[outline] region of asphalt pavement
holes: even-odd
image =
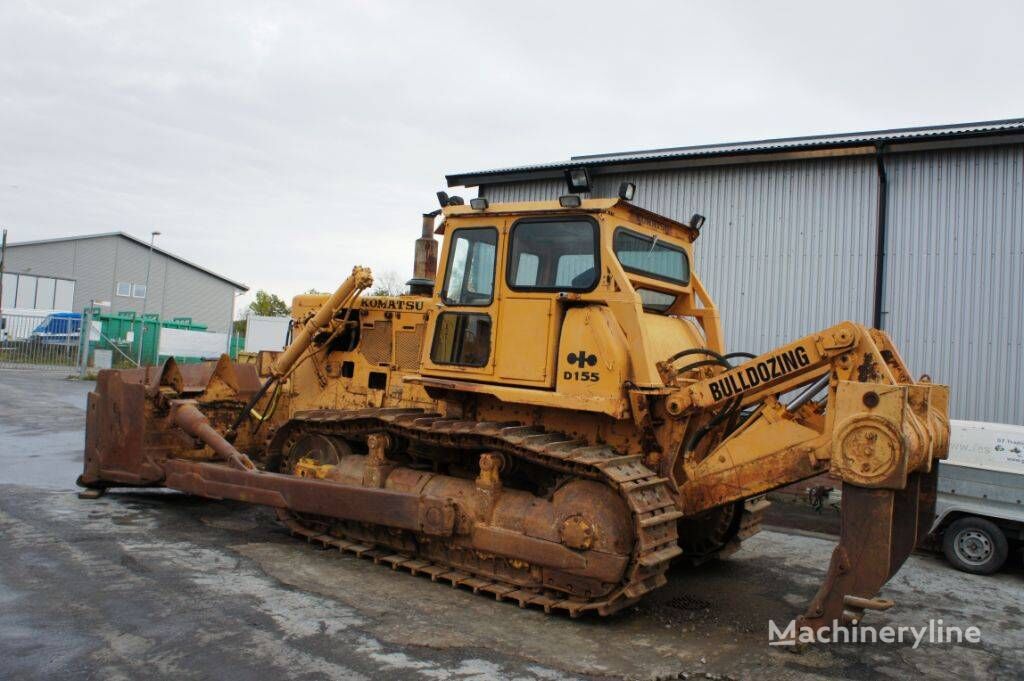
[[[162,490],[116,491],[94,501],[76,498],[74,482],[81,469],[85,397],[92,384],[51,374],[0,370],[0,677],[14,679],[361,679],[779,678],[794,679],[1019,678],[1024,659],[1021,629],[1024,579],[1018,566],[988,578],[953,571],[940,557],[914,555],[882,592],[898,604],[889,612],[869,614],[870,624],[918,627],[940,617],[946,625],[980,628],[980,644],[855,644],[816,646],[800,654],[768,646],[768,620],[783,625],[802,611],[824,575],[834,540],[801,532],[763,531],[731,558],[692,569],[673,568],[669,584],[627,611],[606,619],[547,616],[331,551],[319,550],[286,534],[268,510],[236,503],[208,501]]]

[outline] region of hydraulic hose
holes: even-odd
[[[278,379],[272,375],[250,399],[245,406],[239,413],[226,432],[224,436],[228,442],[233,442],[236,438],[238,429],[254,408],[259,401],[266,393],[269,389]]]
[[[696,361],[679,368],[676,373],[682,374],[703,366],[721,366],[727,370],[735,367],[729,360],[736,358],[752,359],[757,356],[747,352],[736,352],[724,354],[705,348],[691,348],[673,354],[668,360],[669,363],[690,355],[705,355],[713,358]],[[736,398],[728,403],[721,409],[687,441],[683,451],[689,452],[694,450],[703,438],[713,429],[728,419],[729,423],[727,430],[732,430],[742,409],[742,398]]]
[[[259,401],[274,384],[287,378],[296,367],[312,355],[302,355],[313,343],[316,333],[328,323],[340,310],[350,306],[361,293],[373,284],[372,274],[368,268],[354,267],[351,274],[323,304],[312,317],[308,319],[286,348],[275,360],[270,368],[270,377],[253,396],[237,416],[225,434],[225,439],[232,443],[236,437],[238,429]]]

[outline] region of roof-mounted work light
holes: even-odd
[[[564,195],[559,198],[559,204],[564,208],[577,208],[581,206],[581,198],[577,195]]]
[[[695,212],[691,217],[689,226],[699,232],[705,221],[705,216],[701,215]]]
[[[459,206],[464,205],[464,200],[458,196],[449,196],[445,191],[437,191],[436,195],[439,203],[442,208],[449,206]]]
[[[589,170],[584,167],[566,169],[564,173],[569,192],[574,193],[589,193],[591,190],[591,180]]]
[[[482,211],[487,210],[489,204],[486,198],[479,197],[477,198],[473,198],[469,201],[472,209]]]
[[[626,201],[632,201],[634,197],[636,189],[636,185],[631,182],[624,182],[619,185],[618,197]]]

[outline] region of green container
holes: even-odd
[[[98,307],[85,310],[92,322],[100,321],[100,339],[89,339],[89,350],[104,349],[112,351],[112,363],[114,367],[121,368],[134,366],[139,358],[140,343],[142,348],[141,365],[156,365],[165,357],[158,356],[160,333],[163,328],[169,328],[198,331],[206,331],[208,327],[202,324],[196,324],[191,317],[176,317],[170,320],[161,320],[158,314],[150,313],[139,315],[132,311],[123,311],[116,314],[103,314]],[[201,361],[201,358],[175,358],[179,361],[186,362]],[[92,334],[83,334],[83,338],[89,338]]]

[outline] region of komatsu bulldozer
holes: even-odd
[[[850,626],[866,611],[892,605],[877,594],[929,530],[935,501],[937,460],[946,457],[949,433],[947,387],[913,379],[887,334],[847,321],[758,355],[726,351],[719,312],[702,284],[693,253],[702,218],[680,223],[619,199],[580,199],[489,205],[485,198],[466,203],[442,195],[442,209],[424,216],[408,295],[370,296],[371,272],[358,266],[332,295],[300,295],[293,300],[291,341],[282,352],[262,352],[254,363],[214,362],[102,371],[89,400],[82,484],[93,497],[109,487],[161,486],[208,498],[239,500],[273,507],[287,529],[315,543],[548,612],[611,614],[664,584],[672,561],[698,562],[726,554],[757,529],[767,491],[827,472],[842,484],[842,530],[825,580],[804,614],[801,627]]]

